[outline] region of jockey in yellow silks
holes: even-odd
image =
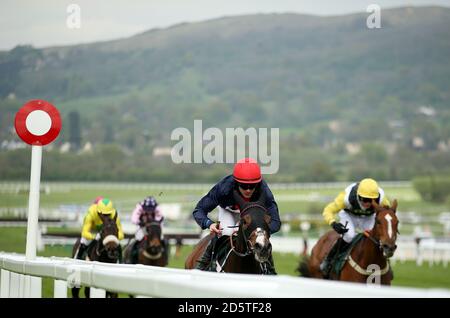
[[[100,234],[99,232],[103,223],[100,214],[106,215],[112,219],[116,218],[116,222],[118,230],[118,239],[119,241],[123,239],[124,235],[122,227],[118,213],[114,207],[112,201],[106,198],[98,197],[94,202],[89,208],[83,222],[80,244],[79,248],[75,255],[75,258],[83,259],[83,255],[92,241],[93,240],[100,240]]]
[[[377,204],[390,207],[390,201],[385,197],[384,190],[380,188],[375,180],[370,178],[366,178],[357,183],[351,184],[330,203],[324,208],[323,213],[324,220],[339,234],[343,235],[334,245],[320,266],[323,273],[327,276],[331,268],[331,261],[335,255],[344,250],[357,234],[356,229],[363,231],[370,230],[374,227],[375,219],[375,209],[373,204],[374,200]],[[335,218],[339,216],[339,221]]]

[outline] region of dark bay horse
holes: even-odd
[[[389,263],[389,258],[392,257],[397,247],[396,242],[398,231],[398,219],[396,215],[397,201],[394,200],[391,208],[380,206],[374,202],[375,212],[375,223],[373,229],[364,233],[364,237],[354,246],[338,277],[332,270],[332,272],[329,279],[345,281],[365,283],[373,283],[374,281],[383,285],[390,285],[393,278],[393,273]],[[315,278],[325,278],[319,268],[320,264],[330,250],[334,243],[340,236],[334,231],[329,231],[321,237],[312,250],[311,257],[304,257],[299,265],[298,270],[303,276]]]
[[[95,261],[109,263],[119,263],[121,258],[121,247],[118,238],[118,228],[116,222],[117,212],[113,220],[108,216],[102,215],[100,214],[103,224],[100,233],[100,240],[93,240],[88,248],[86,258],[87,261]],[[79,298],[79,288],[75,287],[71,289],[73,298]],[[74,257],[80,243],[80,239],[78,239],[73,248],[72,257]],[[106,297],[117,298],[117,293],[106,292]],[[85,297],[90,298],[90,288],[85,287]]]
[[[239,227],[236,235],[230,236],[228,240],[228,255],[223,263],[217,266],[217,271],[232,273],[268,274],[268,263],[271,257],[272,247],[270,241],[270,231],[269,229],[270,217],[265,207],[265,198],[263,194],[260,197],[257,202],[245,202],[235,189],[234,194],[235,200],[240,207],[240,216]],[[212,234],[201,239],[187,259],[185,265],[185,269],[194,269],[198,260],[204,252],[209,242],[213,237]]]
[[[145,229],[145,235],[143,240],[139,243],[138,250],[138,256],[137,263],[140,264],[163,267],[168,265],[168,244],[163,240],[162,235],[161,223],[163,222],[163,219],[156,221],[145,213],[141,218]],[[132,255],[133,244],[129,244],[124,252],[124,257],[125,263],[131,264],[136,262],[134,261]]]

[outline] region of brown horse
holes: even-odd
[[[217,267],[217,271],[232,273],[268,274],[268,263],[271,258],[272,247],[270,241],[270,232],[269,228],[270,218],[264,205],[265,199],[264,195],[261,195],[257,202],[245,202],[239,194],[234,190],[234,197],[241,209],[239,227],[236,235],[230,236],[227,242],[227,248],[228,252],[224,262]],[[199,258],[201,257],[213,235],[209,235],[201,239],[187,259],[185,265],[185,269],[194,269]]]
[[[156,221],[150,216],[144,213],[141,218],[146,234],[143,240],[139,243],[138,252],[137,263],[147,265],[165,267],[168,263],[168,245],[162,238],[162,233],[161,224],[163,219]],[[124,257],[125,263],[132,264],[137,262],[133,260],[132,251],[134,244],[129,244],[124,252]]]
[[[100,240],[93,240],[89,246],[87,252],[86,261],[94,261],[110,263],[119,263],[121,258],[121,247],[118,238],[118,228],[116,222],[117,212],[113,220],[109,216],[99,215],[103,223],[100,233]],[[73,286],[72,293],[73,298],[79,298],[79,288]],[[80,239],[78,239],[74,245],[72,253],[72,257],[74,257],[80,243]],[[106,297],[117,298],[117,293],[106,292]],[[90,288],[85,286],[85,297],[90,298]]]
[[[338,277],[332,270],[332,272],[329,279],[345,281],[365,283],[372,283],[374,279],[378,283],[385,285],[390,285],[393,278],[393,273],[388,260],[394,253],[397,247],[396,242],[398,231],[398,219],[396,215],[397,201],[394,200],[391,208],[387,207],[382,207],[374,203],[376,213],[375,222],[373,229],[364,233],[364,237],[354,246]],[[301,276],[316,278],[325,278],[319,267],[323,259],[324,259],[339,236],[335,231],[330,231],[321,237],[314,247],[310,258],[304,257],[297,270],[303,275]]]

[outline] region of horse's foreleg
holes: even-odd
[[[85,287],[84,292],[86,298],[90,298],[90,288],[89,287]]]
[[[107,290],[105,298],[118,298],[118,293],[108,292]]]
[[[79,298],[79,293],[80,289],[75,287],[71,289],[72,294],[72,298]]]

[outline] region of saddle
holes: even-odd
[[[338,277],[344,266],[347,261],[350,254],[353,249],[359,242],[364,236],[362,233],[358,233],[353,239],[351,243],[346,246],[346,248],[335,255],[332,261],[331,270],[334,274],[335,273]]]

